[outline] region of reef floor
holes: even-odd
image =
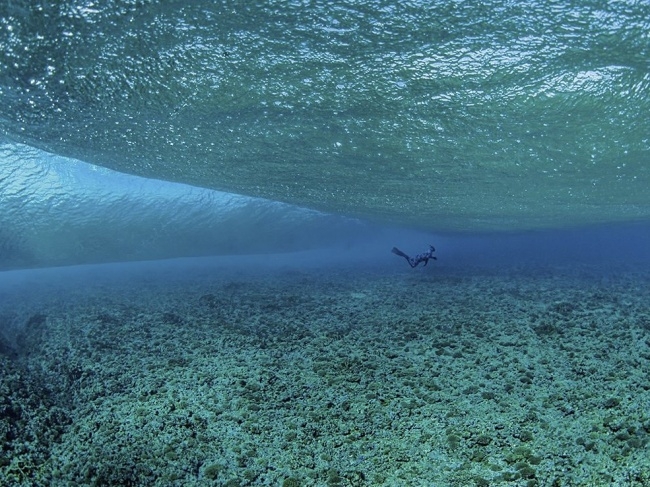
[[[650,485],[650,273],[631,269],[605,271],[584,266],[571,268],[453,269],[444,267],[388,272],[338,267],[327,269],[282,269],[271,272],[197,272],[191,276],[155,275],[61,290],[52,285],[39,303],[16,302],[3,308],[4,336],[0,345],[0,438],[0,485],[181,486],[223,485],[332,486],[539,486]]]

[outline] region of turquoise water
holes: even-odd
[[[510,230],[645,219],[649,214],[650,92],[650,4],[641,1],[535,2],[408,2],[356,1],[334,2],[164,2],[116,1],[47,3],[11,0],[0,5],[0,127],[7,138],[128,173],[287,202],[309,208],[436,231]]]
[[[428,486],[650,486],[650,386],[650,270],[650,3],[642,1],[533,2],[231,1],[80,0],[59,2],[3,0],[0,9],[0,485],[21,486]],[[391,247],[413,256],[426,250],[434,244],[436,259],[413,269]]]
[[[46,152],[20,144],[4,144],[0,149],[0,269],[33,268],[95,263],[161,259],[189,256],[285,252],[321,247],[373,234],[368,224],[352,219],[273,201],[147,178],[137,177]]]

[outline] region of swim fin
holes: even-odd
[[[407,259],[408,260],[410,260],[410,257],[406,254],[397,248],[395,247],[393,247],[391,251],[391,252],[395,254],[403,257]]]

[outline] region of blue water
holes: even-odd
[[[11,1],[0,2],[0,372],[0,485],[133,485],[137,486],[270,485],[650,485],[649,442],[650,290],[650,3],[642,1],[524,2],[254,1]],[[390,249],[395,246],[412,256],[425,251],[433,244],[437,259],[413,269]]]
[[[479,6],[458,2],[408,2],[397,6],[378,1],[322,2],[192,2],[191,6],[164,2],[104,2],[37,5],[27,1],[5,2],[1,7],[0,52],[0,127],[7,139],[126,173],[295,204],[301,207],[429,231],[512,231],[648,219],[650,174],[647,163],[650,145],[649,5],[645,2],[484,2]]]

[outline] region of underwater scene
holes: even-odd
[[[492,263],[475,259],[476,247],[442,239],[437,260],[413,269],[400,256],[365,248],[250,256],[193,259],[5,272],[0,279],[2,339],[0,343],[2,451],[0,473],[4,485],[272,485],[289,486],[436,485],[499,486],[568,485],[648,485],[650,481],[650,258],[634,266],[627,260],[610,261],[604,248],[602,260],[578,260],[529,237],[527,241],[543,258],[509,256],[515,246],[498,251],[482,243]],[[596,240],[609,248],[614,242],[605,238]]]
[[[650,3],[636,0],[536,1],[232,0],[0,0],[0,486],[277,487],[437,486],[478,487],[650,486]]]

